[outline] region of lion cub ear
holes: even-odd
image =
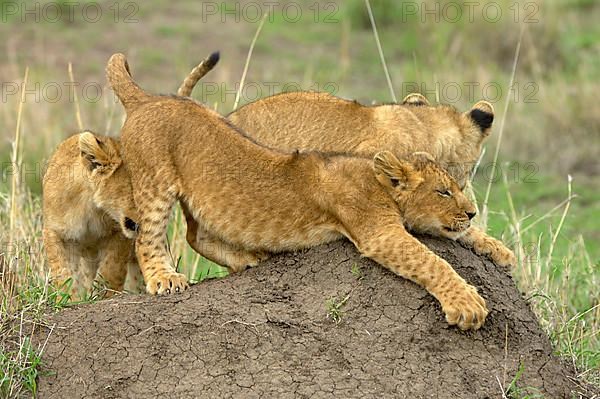
[[[79,135],[79,147],[83,164],[89,172],[105,173],[113,170],[121,164],[121,160],[117,149],[111,141],[99,137],[89,131],[85,131]]]
[[[436,161],[434,157],[430,153],[423,151],[418,151],[420,152],[415,152],[410,155],[409,158],[410,159],[416,162],[419,162],[424,164],[429,163],[436,163]]]
[[[402,104],[402,105],[423,106],[429,106],[430,104],[426,97],[419,93],[410,93],[403,99]]]
[[[468,115],[473,122],[478,126],[484,136],[489,135],[494,118],[494,109],[491,103],[484,101],[480,101],[472,107],[470,111],[467,111]]]
[[[373,166],[377,179],[382,185],[396,189],[397,188],[403,190],[415,187],[423,180],[420,175],[411,164],[411,163],[404,160],[398,160],[390,151],[381,151],[374,156],[373,161]]]

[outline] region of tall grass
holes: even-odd
[[[541,325],[551,340],[557,354],[568,360],[577,372],[580,379],[600,387],[600,276],[598,272],[599,264],[593,262],[587,252],[584,238],[580,235],[569,245],[567,255],[557,257],[554,251],[559,240],[563,240],[562,231],[564,223],[569,217],[569,210],[573,201],[578,200],[572,192],[572,179],[570,175],[565,183],[565,200],[541,216],[534,218],[519,211],[512,198],[512,193],[505,174],[503,176],[503,189],[507,205],[505,209],[492,209],[496,217],[504,218],[506,227],[502,240],[512,248],[517,256],[518,265],[512,272],[516,282],[535,312]],[[555,223],[542,224],[548,226],[546,230],[532,228],[554,216]],[[482,220],[481,224],[485,225],[488,221]],[[484,194],[477,192],[479,197]]]

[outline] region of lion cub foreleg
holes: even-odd
[[[43,230],[43,236],[44,246],[50,270],[50,275],[53,285],[57,288],[62,287],[67,280],[72,278],[72,268],[69,264],[69,255],[65,244],[58,234],[55,231],[45,228]]]
[[[471,226],[464,235],[460,237],[457,241],[466,246],[473,249],[478,255],[487,255],[497,264],[501,266],[516,266],[516,258],[513,252],[500,241],[488,235],[479,228]]]
[[[185,290],[187,286],[187,280],[185,276],[177,272],[171,265],[167,250],[167,227],[171,211],[175,201],[175,195],[168,190],[160,190],[153,186],[152,192],[139,192],[139,198],[136,198],[140,219],[139,227],[135,250],[146,285],[147,292],[151,294],[168,294]]]
[[[465,282],[446,261],[436,255],[412,236],[399,224],[390,224],[374,229],[370,228],[368,233],[359,233],[354,237],[355,244],[362,254],[371,258],[397,274],[413,281],[427,289],[440,303],[450,325],[456,325],[463,330],[480,328],[483,324],[488,313],[484,299],[478,294],[476,289]]]

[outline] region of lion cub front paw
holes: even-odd
[[[187,278],[182,274],[176,272],[166,271],[158,274],[148,279],[146,285],[146,289],[149,294],[156,295],[156,294],[160,295],[176,293],[182,292],[188,287]]]
[[[474,247],[477,254],[482,255],[486,255],[490,257],[495,264],[505,267],[509,266],[514,267],[516,264],[516,258],[513,252],[508,248],[500,241],[490,237]]]
[[[442,302],[442,307],[449,325],[456,325],[462,330],[466,330],[470,329],[477,330],[483,325],[486,318],[489,313],[484,299],[479,295],[474,287],[465,283],[460,290],[451,292],[446,295],[447,299]]]

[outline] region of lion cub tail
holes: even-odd
[[[177,95],[182,96],[189,97],[198,81],[214,68],[214,67],[218,62],[220,58],[219,52],[214,52],[203,60],[194,68],[192,70],[185,79],[182,84],[177,91]]]
[[[137,108],[140,104],[149,100],[151,96],[139,87],[133,80],[130,73],[128,64],[125,56],[121,53],[117,53],[112,55],[108,62],[106,70],[108,80],[111,87],[122,103],[127,112]]]

